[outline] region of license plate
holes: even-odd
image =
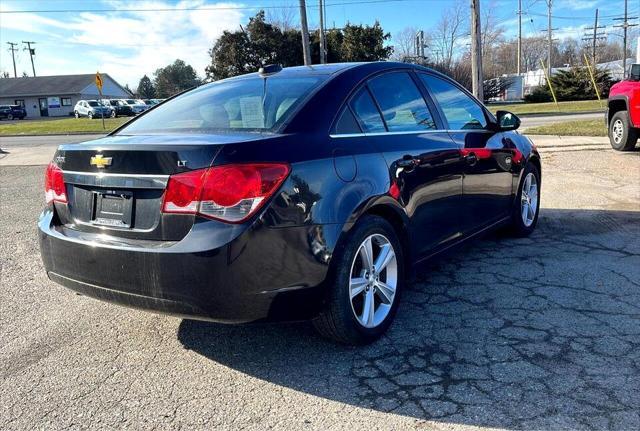
[[[127,228],[131,227],[133,202],[133,196],[131,192],[115,191],[107,190],[109,191],[94,192],[94,209],[92,222],[95,224],[114,227]]]

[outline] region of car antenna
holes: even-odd
[[[265,120],[264,117],[265,110],[266,96],[267,78],[283,70],[282,66],[278,64],[271,64],[269,65],[265,65],[259,68],[258,74],[263,78],[263,90],[262,105],[263,121]]]

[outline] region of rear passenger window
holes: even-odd
[[[487,121],[483,109],[469,96],[451,83],[443,79],[431,75],[423,74],[418,74],[433,96],[439,104],[449,124],[449,129],[454,130],[477,129],[484,129],[487,125]]]
[[[361,130],[358,124],[356,119],[349,108],[345,107],[342,112],[335,125],[333,133],[338,135],[347,134],[361,133]]]
[[[350,104],[361,126],[363,131],[373,133],[386,131],[384,124],[377,108],[367,89],[363,87],[354,96]]]
[[[415,131],[435,129],[436,125],[423,97],[410,75],[405,72],[383,74],[371,80],[368,85],[374,97],[380,106],[384,120],[390,132],[401,131]]]

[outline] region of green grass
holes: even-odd
[[[604,137],[608,136],[606,127],[601,119],[594,119],[592,120],[581,120],[556,123],[548,125],[528,128],[524,131],[525,134],[536,135],[547,135],[570,136],[587,136]]]
[[[0,135],[39,135],[52,134],[83,133],[106,133],[111,131],[121,125],[129,119],[128,117],[121,117],[113,119],[109,118],[105,120],[105,127],[103,130],[102,120],[83,118],[78,119],[74,118],[68,118],[56,120],[29,120],[17,121],[9,123],[0,120]]]
[[[606,101],[602,101],[602,106],[598,100],[588,100],[584,101],[574,101],[558,102],[559,110],[555,103],[526,103],[502,105],[489,105],[490,110],[495,113],[498,110],[502,110],[509,111],[518,115],[528,114],[559,113],[576,113],[588,111],[604,111],[606,105]]]

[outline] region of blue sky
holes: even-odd
[[[246,0],[242,1],[184,0],[0,0],[0,70],[14,72],[7,42],[36,41],[36,72],[40,75],[107,72],[123,84],[127,83],[135,87],[142,74],[151,75],[156,69],[180,58],[193,65],[202,77],[209,60],[207,51],[223,31],[237,29],[262,7],[267,7],[267,13],[275,13],[281,5],[287,7],[294,21],[298,20],[297,0]],[[394,34],[409,26],[429,31],[452,2],[441,0],[327,0],[327,25],[340,27],[347,22],[370,24],[379,19],[385,30]],[[585,27],[592,25],[595,8],[600,8],[601,22],[610,34],[614,32],[612,17],[623,13],[623,0],[554,0],[554,27],[558,28],[555,37],[581,36]],[[497,22],[504,27],[508,36],[517,34],[517,0],[482,0],[481,7],[492,12]],[[546,26],[546,0],[523,0],[523,32],[527,35],[539,35]],[[18,74],[31,71],[28,53],[21,49],[16,54]],[[309,21],[312,28],[317,26],[317,0],[307,0]],[[640,0],[630,0],[629,4],[630,16],[640,15]],[[79,10],[109,9],[109,12],[76,11],[59,13],[47,12],[53,10]],[[149,12],[131,9],[169,9],[174,8],[193,9]],[[5,13],[10,11],[29,11],[24,13]],[[611,36],[614,41],[619,36]]]

